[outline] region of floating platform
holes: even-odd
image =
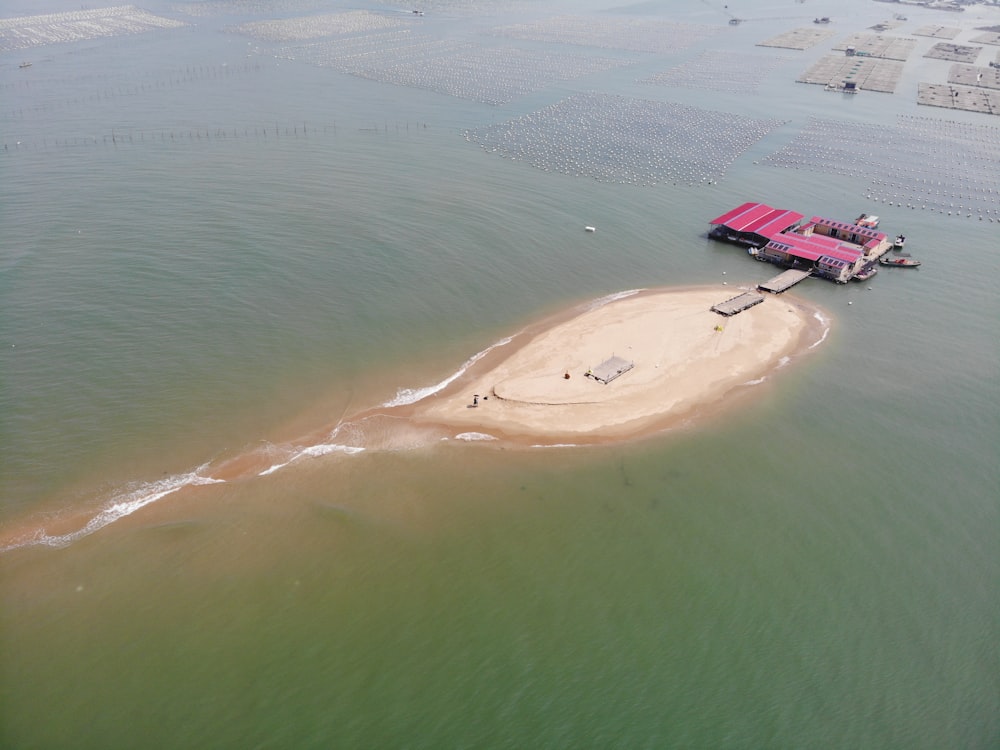
[[[980,52],[984,48],[977,46],[969,46],[942,42],[935,45],[922,57],[934,59],[939,59],[970,64],[975,64]]]
[[[833,47],[833,49],[847,53],[847,56],[870,57],[905,62],[916,46],[917,40],[913,39],[896,37],[886,37],[859,32],[849,36]],[[847,51],[853,47],[853,53]]]
[[[956,63],[951,66],[948,76],[948,83],[953,84],[986,88],[1000,90],[1000,68],[975,66],[960,63]]]
[[[715,305],[711,309],[712,311],[727,317],[730,317],[739,313],[764,301],[764,296],[754,292],[746,292]]]
[[[779,294],[783,292],[807,278],[811,275],[810,271],[791,269],[783,272],[765,282],[758,284],[758,289],[776,294]]]
[[[918,84],[917,104],[948,108],[996,115],[1000,115],[1000,91],[994,90],[980,86],[976,87],[926,83],[922,82]]]
[[[898,61],[864,56],[855,57],[836,55],[826,55],[797,78],[797,82],[824,85],[832,89],[846,89],[848,83],[853,84],[853,89],[861,89],[886,93],[894,93],[903,72],[904,64]]]
[[[758,42],[756,46],[786,48],[800,50],[806,50],[834,35],[834,31],[803,28],[798,28],[778,35],[762,42]]]
[[[1000,46],[1000,33],[993,31],[989,31],[973,37],[968,40],[971,42],[981,44],[995,45]]]
[[[925,25],[912,32],[915,35],[949,40],[953,40],[961,33],[961,29],[957,27],[948,27],[936,25]]]

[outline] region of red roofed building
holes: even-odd
[[[796,226],[805,216],[793,211],[773,208],[763,203],[747,202],[709,222],[712,227],[710,234],[713,238],[725,240],[759,248],[764,246],[771,238]]]
[[[801,223],[805,215],[782,209],[776,209],[761,203],[747,202],[712,220],[710,237],[749,246],[756,258],[787,267],[813,271],[813,274],[844,283],[892,247],[886,234],[871,228],[814,216],[807,222]]]
[[[864,248],[865,254],[869,259],[873,259],[881,255],[892,246],[891,239],[884,233],[858,224],[838,222],[830,219],[813,216],[809,222],[798,229],[799,232],[805,234],[811,229],[814,234],[829,236]]]
[[[789,232],[769,242],[757,255],[759,259],[794,268],[812,269],[818,275],[840,282],[845,282],[861,269],[865,262],[865,252],[859,247],[841,242],[834,238],[813,234],[806,236],[793,232]]]

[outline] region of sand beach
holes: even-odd
[[[766,296],[764,302],[729,318],[714,312],[710,308],[740,292],[732,287],[723,285],[696,288],[643,290],[611,297],[584,306],[548,325],[518,335],[491,360],[485,359],[445,391],[417,405],[413,419],[496,436],[554,442],[565,440],[589,442],[620,439],[653,431],[718,401],[735,388],[758,381],[796,353],[804,350],[822,334],[817,308],[794,296]],[[600,365],[612,359],[626,371],[603,383]]]

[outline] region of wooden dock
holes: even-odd
[[[758,289],[776,294],[780,294],[810,276],[810,271],[791,269],[783,272],[765,282],[758,284]]]
[[[711,309],[711,310],[724,316],[730,317],[764,301],[764,296],[754,292],[745,292],[715,305]]]

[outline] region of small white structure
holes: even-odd
[[[606,385],[628,371],[634,368],[634,363],[617,356],[612,356],[594,368],[588,371],[586,375]]]

